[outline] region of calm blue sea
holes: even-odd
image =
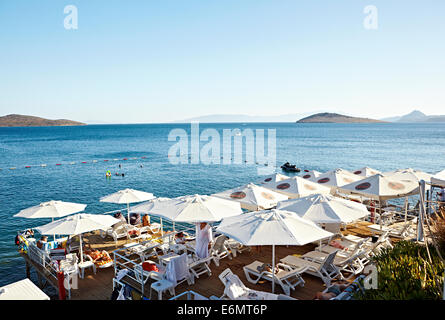
[[[263,164],[215,165],[191,164],[171,165],[167,153],[174,142],[168,141],[168,134],[172,129],[182,128],[190,133],[190,124],[149,124],[145,125],[93,125],[78,127],[0,128],[0,286],[25,278],[24,262],[15,251],[14,238],[17,230],[40,225],[49,222],[44,220],[13,218],[14,214],[25,208],[50,200],[58,200],[87,203],[86,213],[98,213],[119,209],[118,205],[98,202],[100,197],[125,188],[131,188],[152,192],[157,196],[172,197],[189,194],[209,194],[258,180],[257,167]],[[410,167],[434,173],[445,168],[445,124],[347,124],[242,123],[236,124],[201,124],[199,129],[213,128],[222,134],[222,129],[276,129],[277,159],[277,172],[282,163],[288,161],[303,169],[325,171],[339,167],[352,170],[366,165],[384,171]],[[104,178],[107,170],[125,173],[125,177],[114,176],[110,179]],[[46,167],[24,167],[47,163]]]

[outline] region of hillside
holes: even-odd
[[[410,113],[406,115],[394,117],[386,118],[385,118],[381,120],[392,122],[416,123],[423,122],[445,122],[445,115],[427,115],[417,110],[415,110]]]
[[[384,121],[366,118],[353,117],[339,114],[335,113],[318,113],[299,120],[298,119],[297,123],[379,123]]]
[[[185,119],[174,121],[172,122],[176,123],[189,123],[195,121],[202,123],[233,123],[272,122],[293,122],[297,119],[310,115],[310,113],[297,113],[293,114],[274,115],[276,116],[238,114],[217,114],[207,115]]]
[[[14,114],[4,116],[0,117],[0,127],[24,127],[47,126],[73,126],[86,125],[86,124],[79,122],[64,119],[52,120],[42,118],[33,116],[22,115]]]

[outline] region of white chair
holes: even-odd
[[[219,266],[219,260],[223,259],[223,258],[227,257],[231,260],[232,259],[231,254],[229,250],[225,245],[225,240],[226,242],[227,238],[225,235],[219,235],[215,240],[211,247],[210,251],[210,255],[211,255],[216,266]]]
[[[129,235],[128,231],[131,230],[135,229],[133,226],[123,221],[120,221],[107,230],[106,232],[100,231],[102,238],[105,238],[106,235],[112,236],[116,244],[118,239],[125,238],[129,239]]]
[[[168,290],[173,297],[175,294],[175,287],[179,284],[183,282],[187,281],[189,285],[194,283],[193,276],[190,272],[189,266],[187,260],[187,254],[182,254],[182,255],[172,258],[168,264],[163,275],[161,279],[151,284],[150,297],[151,299],[151,291],[152,289],[158,292],[158,296],[159,300],[162,300],[162,295],[164,291]]]
[[[70,300],[71,296],[71,286],[73,282],[74,278],[78,276],[79,272],[78,263],[78,258],[76,254],[71,253],[66,255],[66,259],[59,262],[59,266],[61,271],[63,271],[65,279],[66,288],[68,292],[68,297]]]
[[[352,254],[351,253],[363,247],[367,241],[371,240],[369,238],[367,239],[362,239],[361,241],[353,243],[342,242],[337,240],[333,240],[345,248],[342,249],[335,246],[331,245],[332,241],[329,244],[317,247],[316,248],[315,250],[323,252],[328,254],[337,251],[337,253],[336,257],[348,257]]]
[[[245,246],[238,242],[238,241],[228,238],[225,243],[226,245],[230,250],[233,257],[236,257],[238,253],[241,253],[245,251],[250,251],[251,249],[251,247],[249,246]]]
[[[413,220],[405,222],[400,222],[385,226],[381,226],[378,224],[367,225],[368,229],[374,234],[381,234],[387,232],[390,237],[398,238],[400,239],[411,238],[416,236],[416,231],[417,218],[414,218]]]
[[[351,276],[361,273],[363,270],[365,265],[364,262],[366,259],[365,250],[358,247],[347,255],[342,255],[338,256],[338,251],[332,253],[337,253],[332,263],[338,268],[339,274],[341,279],[345,278],[341,271],[351,273]],[[330,254],[318,251],[312,251],[303,255],[302,258],[303,259],[315,262],[323,263],[328,258]]]
[[[224,295],[218,299],[227,300],[278,300],[279,295],[261,291],[251,289],[245,286],[238,276],[234,274],[228,267],[219,276],[219,278],[224,285],[225,286]]]
[[[209,266],[210,263],[213,258],[212,256],[208,256],[207,258],[200,258],[198,257],[194,254],[189,254],[188,257],[188,261],[190,270],[194,277],[199,278],[200,275],[206,274],[210,277],[212,274],[212,272]]]
[[[93,260],[90,256],[86,255],[84,255],[84,261],[77,264],[80,272],[80,278],[84,279],[84,273],[85,269],[90,268],[94,269],[93,270],[93,273],[96,274],[96,267]]]
[[[324,283],[329,286],[331,282],[334,278],[338,276],[342,277],[339,269],[334,265],[334,261],[337,251],[335,251],[327,256],[327,257],[323,262],[317,261],[311,261],[298,257],[290,255],[280,260],[284,264],[299,270],[304,269],[303,273],[304,272],[321,278]]]
[[[277,264],[276,268],[277,272],[273,275],[272,272],[265,270],[264,266],[265,264],[259,261],[255,261],[250,264],[243,267],[244,272],[246,277],[249,282],[253,284],[258,284],[259,280],[264,279],[269,281],[273,281],[281,286],[286,295],[290,296],[290,290],[294,290],[298,284],[303,287],[305,283],[301,275],[307,268],[306,266],[299,268],[293,268],[289,266],[282,263]],[[253,276],[256,277],[254,280]]]

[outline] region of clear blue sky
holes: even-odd
[[[428,114],[445,114],[445,0],[332,0],[328,1],[268,0],[185,0],[106,1],[42,0],[36,1],[0,0],[0,114],[19,113],[54,118],[125,123],[140,122],[164,122],[209,114],[234,113],[257,115],[274,115],[324,110],[379,118],[407,113],[416,108]],[[379,30],[366,30],[363,26],[365,5],[374,5],[378,8]],[[63,25],[65,6],[71,4],[78,8],[78,30],[66,30]]]

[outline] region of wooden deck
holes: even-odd
[[[192,290],[204,296],[209,297],[213,295],[219,297],[223,295],[224,291],[224,287],[218,277],[221,272],[227,268],[231,269],[233,273],[237,274],[246,286],[253,289],[271,292],[271,283],[268,281],[261,281],[256,285],[249,283],[246,278],[243,271],[243,266],[247,265],[256,260],[266,263],[272,263],[272,253],[271,246],[263,246],[260,251],[253,249],[239,254],[231,260],[227,258],[220,260],[220,266],[217,266],[212,262],[210,266],[212,273],[210,277],[206,275],[202,275],[199,279],[195,279],[195,284],[190,286],[186,283],[181,284],[176,287],[176,295],[185,291]],[[71,290],[71,300],[109,300],[112,293],[112,280],[114,276],[114,268],[110,267],[105,269],[97,269],[97,273],[94,275],[92,269],[85,269],[85,279],[78,279],[78,290]],[[325,287],[321,279],[307,274],[302,274],[305,281],[304,287],[297,287],[291,294],[292,297],[303,300],[313,299],[317,291],[323,291]],[[118,240],[117,247],[111,238],[102,239],[97,232],[86,236],[86,242],[91,244],[92,247],[111,252],[116,249],[121,248],[128,240]],[[276,264],[282,258],[288,255],[301,255],[309,251],[313,251],[316,245],[311,244],[304,246],[276,246]],[[344,234],[353,234],[365,237],[371,236],[371,232],[366,228],[367,222],[360,222],[353,226],[349,226]],[[275,293],[283,293],[281,286],[275,285]],[[146,284],[145,296],[149,296],[150,284]],[[168,293],[164,293],[164,300],[171,297]],[[153,292],[152,299],[158,298],[156,292]],[[32,267],[38,269],[40,266],[33,264]],[[130,282],[136,289],[138,285]],[[29,260],[24,254],[25,260]]]

